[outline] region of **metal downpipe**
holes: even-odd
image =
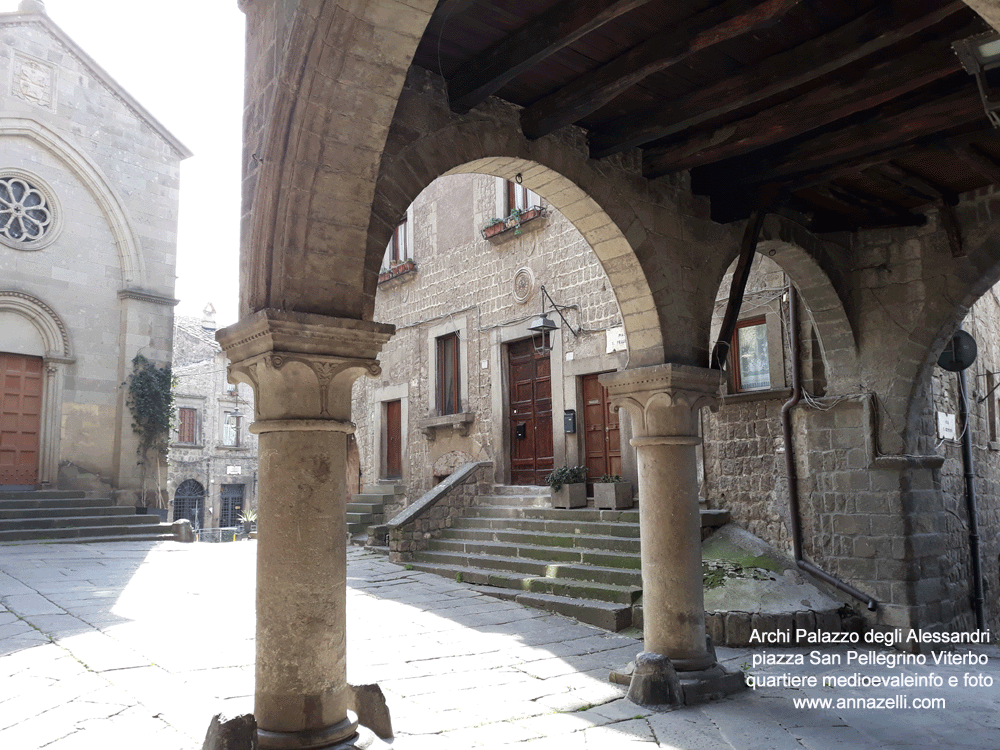
[[[978,630],[985,630],[984,594],[981,569],[977,508],[977,501],[974,483],[975,476],[972,445],[971,424],[969,417],[965,372],[962,370],[957,373],[960,399],[959,410],[963,433],[961,445],[965,484],[965,497],[969,528],[969,543],[973,583],[973,606]]]

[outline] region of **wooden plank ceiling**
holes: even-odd
[[[1000,132],[990,127],[974,78],[964,71],[951,43],[990,29],[964,2],[953,0],[534,0],[440,0],[413,62],[446,78],[453,110],[465,113],[492,95],[521,106],[521,128],[533,140],[572,124],[588,131],[592,159],[600,159],[630,149],[641,149],[644,174],[652,179],[689,169],[694,192],[712,197],[713,218],[724,223],[741,219],[760,208],[792,210],[818,232],[922,224],[929,206],[950,207],[961,193],[1000,182]]]

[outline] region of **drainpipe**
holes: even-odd
[[[799,336],[798,331],[797,292],[794,285],[789,284],[789,330],[791,346],[792,380],[792,395],[782,408],[781,413],[789,499],[790,518],[794,561],[800,569],[810,574],[865,603],[869,611],[876,611],[877,605],[875,599],[843,581],[820,569],[804,559],[802,548],[802,531],[800,517],[800,502],[792,434],[791,410],[799,403],[802,394],[801,381]]]
[[[962,427],[962,456],[965,484],[965,496],[969,528],[969,543],[973,583],[973,606],[978,630],[985,630],[984,596],[981,570],[976,495],[974,483],[974,464],[973,460],[971,426],[968,409],[968,399],[966,387],[965,373],[962,369],[957,374],[959,390],[959,411]]]

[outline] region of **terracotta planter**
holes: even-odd
[[[587,503],[586,482],[563,485],[559,490],[550,489],[550,494],[553,508],[565,509],[586,507]]]
[[[407,261],[396,265],[384,272],[380,273],[378,281],[380,283],[393,279],[410,272],[416,270],[416,265],[415,261]]]
[[[601,483],[594,483],[594,490],[595,508],[611,510],[626,509],[633,507],[633,492],[631,482]]]

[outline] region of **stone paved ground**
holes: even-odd
[[[404,569],[368,552],[349,551],[349,665],[353,683],[379,681],[387,695],[397,736],[393,745],[404,750],[514,747],[532,749],[662,747],[677,750],[867,750],[874,747],[901,750],[1000,749],[1000,649],[979,649],[990,657],[988,666],[934,666],[874,670],[867,667],[775,667],[755,671],[847,674],[869,672],[962,677],[981,673],[995,681],[993,687],[889,690],[865,689],[766,689],[700,707],[667,713],[653,713],[629,703],[606,679],[609,669],[626,663],[641,647],[638,641],[482,595],[466,584]],[[4,750],[123,748],[196,750],[214,712],[249,708],[252,693],[254,543],[182,545],[168,543],[0,546],[0,747]],[[906,694],[910,704],[919,697],[946,698],[946,707],[923,711],[795,708],[795,698],[879,697]],[[752,652],[720,649],[720,655],[733,669],[750,662]],[[782,653],[809,654],[804,649],[782,649]],[[847,655],[845,646],[826,653]]]

